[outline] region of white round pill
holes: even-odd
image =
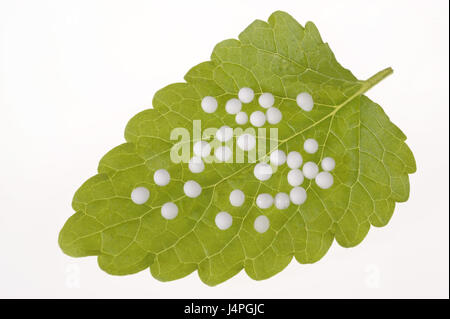
[[[335,167],[335,160],[333,158],[329,157],[324,157],[321,163],[321,165],[323,170],[326,171],[332,171]]]
[[[216,131],[216,136],[217,140],[222,141],[220,142],[225,142],[229,140],[233,137],[233,129],[226,125],[221,127]]]
[[[217,227],[221,230],[225,230],[231,227],[233,219],[231,215],[229,213],[225,212],[220,212],[216,215],[215,219],[215,223]]]
[[[310,138],[306,140],[305,139],[304,146],[304,150],[308,153],[312,154],[316,152],[318,149],[319,145],[317,141],[314,139]]]
[[[287,176],[288,183],[292,186],[298,186],[302,184],[304,180],[303,172],[298,169],[293,169],[291,170],[290,170]]]
[[[140,205],[146,203],[149,198],[150,194],[149,190],[145,187],[138,187],[134,189],[133,189],[131,193],[131,200],[136,204]]]
[[[240,89],[238,93],[238,96],[242,103],[249,103],[253,100],[254,96],[254,92],[251,88],[245,87],[244,87]]]
[[[241,111],[242,105],[241,101],[235,98],[232,98],[226,102],[225,109],[227,113],[232,114],[236,114]]]
[[[248,116],[246,112],[240,111],[242,112],[237,113],[235,117],[235,120],[238,125],[243,125],[247,123],[248,121]]]
[[[304,177],[308,178],[309,179],[314,179],[318,173],[319,171],[319,169],[316,163],[312,162],[308,162],[303,165],[303,169],[302,169]]]
[[[210,156],[211,148],[211,147],[209,143],[205,141],[198,141],[194,144],[193,148],[194,154],[199,157],[207,157],[209,154]]]
[[[252,150],[256,145],[256,140],[255,136],[251,134],[246,133],[241,135],[240,135],[237,140],[237,145],[241,150],[246,151]]]
[[[304,188],[300,187],[294,187],[290,192],[290,199],[293,204],[299,205],[303,204],[306,200],[307,198],[307,194]]]
[[[311,111],[314,105],[313,99],[311,95],[309,93],[305,92],[298,94],[296,98],[297,105],[305,111]]]
[[[319,173],[318,173],[316,177],[315,176],[315,181],[318,186],[323,189],[327,189],[331,187],[332,186],[334,181],[333,176],[328,172],[324,171]]]
[[[263,181],[269,180],[273,173],[272,168],[269,164],[263,163],[259,163],[255,165],[254,170],[254,175],[258,180]]]
[[[271,107],[266,111],[266,115],[268,123],[273,125],[277,124],[281,121],[282,117],[282,113],[281,112],[278,108],[272,107]]]
[[[266,209],[272,206],[274,200],[272,196],[271,195],[266,193],[261,193],[263,194],[259,194],[256,199],[256,204],[259,208],[264,209]]]
[[[174,219],[178,214],[178,209],[177,205],[171,202],[166,202],[161,208],[161,214],[165,219],[170,220]]]
[[[283,165],[286,161],[286,154],[281,150],[274,150],[270,155],[270,162],[272,165],[279,166]]]
[[[293,152],[289,152],[287,156],[287,164],[289,168],[294,169],[298,168],[302,165],[303,159],[300,153],[295,151],[291,151]]]
[[[228,161],[231,157],[232,156],[232,152],[230,148],[227,146],[221,146],[217,148],[216,147],[214,154],[216,158],[219,162],[224,162]]]
[[[187,196],[191,198],[195,198],[199,196],[201,194],[202,190],[201,185],[196,182],[192,180],[190,180],[186,182],[183,187],[184,192],[186,195]]]
[[[268,108],[273,106],[274,102],[274,96],[270,93],[264,93],[259,97],[258,101],[260,106],[261,106],[264,108]]]
[[[164,186],[168,184],[170,181],[170,175],[167,170],[163,169],[160,169],[155,172],[153,177],[156,184],[160,186]]]
[[[207,113],[211,113],[215,112],[218,106],[217,100],[213,97],[209,96],[207,96],[202,99],[201,104],[202,109]]]
[[[276,194],[274,202],[275,202],[275,204],[276,208],[281,210],[286,209],[289,207],[290,203],[290,199],[288,194],[282,192],[277,194]]]
[[[258,127],[260,127],[264,125],[266,120],[265,115],[263,112],[259,111],[254,111],[250,116],[250,122],[253,126]]]
[[[238,207],[242,206],[245,200],[245,195],[241,190],[237,189],[235,189],[230,193],[229,200],[232,206],[237,207]]]
[[[203,171],[205,169],[205,165],[201,158],[202,157],[195,156],[191,158],[188,165],[189,169],[192,173],[199,173]]]
[[[254,229],[259,233],[263,233],[267,231],[269,229],[270,223],[269,219],[265,216],[263,215],[261,215],[257,217],[254,222]]]

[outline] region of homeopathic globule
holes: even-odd
[[[232,277],[243,269],[252,279],[259,280],[269,278],[284,269],[294,257],[299,263],[313,263],[322,258],[335,240],[342,246],[351,247],[361,243],[371,226],[385,226],[393,214],[396,202],[407,201],[409,194],[409,176],[416,169],[414,157],[405,142],[406,137],[389,119],[380,106],[363,94],[393,72],[388,67],[363,82],[338,63],[328,45],[323,42],[314,24],[309,22],[303,27],[288,14],[277,11],[266,21],[256,20],[235,39],[226,40],[216,45],[209,61],[198,64],[185,75],[185,82],[168,85],[154,94],[153,107],[138,114],[129,121],[125,131],[126,142],[109,151],[99,162],[98,174],[88,179],[75,193],[72,205],[75,212],[66,222],[59,236],[59,245],[66,254],[76,257],[97,256],[100,268],[113,275],[131,274],[149,268],[153,277],[163,281],[179,279],[197,270],[201,280],[208,285],[216,285]],[[194,122],[202,124],[197,130]],[[349,38],[349,45],[356,44]]]

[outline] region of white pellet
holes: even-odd
[[[199,173],[203,171],[205,169],[205,165],[201,158],[202,157],[195,156],[191,158],[188,165],[189,169],[192,173]]]
[[[217,140],[222,141],[220,142],[225,142],[229,140],[233,137],[233,129],[226,125],[221,127],[216,131],[216,136]]]
[[[304,146],[304,150],[308,153],[312,154],[316,152],[317,152],[319,146],[317,141],[314,139],[310,138],[306,140],[305,139]]]
[[[318,186],[323,189],[327,189],[331,187],[332,186],[334,181],[333,176],[328,172],[324,171],[319,173],[318,173],[316,177],[315,176],[315,181]]]
[[[268,108],[273,106],[274,102],[274,96],[270,93],[264,93],[259,97],[258,101],[260,106],[265,107],[263,108]]]
[[[207,96],[202,99],[201,104],[202,109],[207,113],[211,113],[215,112],[218,106],[217,100],[213,97],[209,96]]]
[[[289,152],[287,156],[287,164],[289,168],[294,169],[298,168],[302,165],[303,159],[300,153],[295,151],[291,151],[293,152]]]
[[[238,93],[238,96],[242,103],[249,103],[253,100],[254,96],[254,92],[251,88],[245,87],[244,87],[240,89]]]
[[[307,194],[304,188],[300,187],[294,187],[290,192],[290,199],[292,203],[296,205],[300,205],[304,203],[305,202],[307,198]]]
[[[309,93],[305,92],[304,92],[297,95],[296,99],[298,106],[304,110],[305,111],[311,111],[314,105],[313,99],[311,95]]]
[[[288,194],[282,192],[275,195],[275,204],[276,208],[281,210],[286,209],[289,207],[290,203],[290,199]]]
[[[260,127],[264,125],[266,120],[265,115],[263,112],[259,111],[254,111],[250,116],[250,122],[253,126],[258,127]]]
[[[302,169],[304,177],[308,178],[309,179],[314,179],[318,173],[319,171],[319,169],[316,163],[312,162],[308,162],[303,165],[303,169]]]
[[[232,98],[226,102],[225,109],[227,113],[232,114],[236,114],[241,111],[242,105],[241,101],[235,98]]]
[[[178,209],[177,205],[171,202],[166,202],[161,208],[161,214],[165,219],[170,220],[174,219],[178,214]]]
[[[259,163],[255,165],[254,170],[254,175],[258,180],[263,181],[269,180],[273,173],[272,168],[269,164],[263,163]]]
[[[273,197],[270,194],[264,193],[260,194],[259,194],[256,199],[256,204],[259,208],[264,209],[271,207],[274,201]]]
[[[216,147],[214,154],[218,161],[221,162],[225,162],[229,160],[232,155],[232,153],[231,149],[227,146],[221,146],[217,148]]]
[[[281,112],[278,108],[272,107],[271,107],[266,111],[266,115],[268,123],[273,125],[277,124],[281,121],[282,117],[282,113]]]
[[[205,141],[199,141],[195,143],[193,147],[194,154],[199,157],[207,157],[209,154],[210,156],[211,148],[211,147],[209,143]]]
[[[237,189],[235,189],[230,193],[229,200],[232,206],[237,207],[238,207],[242,206],[245,200],[245,195],[241,190]]]
[[[255,136],[251,134],[246,133],[241,135],[240,135],[237,140],[237,145],[241,150],[248,151],[253,149],[256,145],[256,140]]]
[[[131,198],[134,203],[140,205],[146,203],[149,198],[150,194],[149,190],[145,187],[138,187],[134,189],[133,189],[131,193]]]
[[[298,169],[293,169],[291,170],[290,170],[287,176],[288,183],[292,186],[298,186],[302,184],[304,180],[303,172]]]
[[[170,175],[167,170],[163,169],[160,169],[155,172],[153,177],[156,184],[160,186],[164,186],[168,184],[170,181]]]
[[[270,223],[269,219],[265,216],[263,215],[261,215],[257,217],[254,222],[254,229],[259,233],[263,233],[267,231],[269,229]]]
[[[270,155],[270,162],[272,165],[279,166],[283,165],[286,161],[286,154],[281,150],[274,150]]]
[[[324,157],[321,163],[321,165],[323,170],[326,171],[332,171],[335,167],[335,160],[333,158],[329,157]]]
[[[183,187],[184,192],[186,195],[187,196],[191,198],[195,198],[199,196],[201,194],[202,190],[201,185],[196,182],[192,180],[190,180],[186,182]]]
[[[231,215],[229,213],[225,212],[220,212],[216,215],[215,219],[215,223],[217,227],[221,230],[225,230],[231,227],[233,219]]]
[[[243,125],[247,123],[248,121],[248,116],[246,112],[240,111],[242,112],[237,113],[235,117],[235,120],[238,125]]]

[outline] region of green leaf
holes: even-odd
[[[393,71],[389,67],[365,81],[360,81],[338,63],[328,45],[323,42],[314,24],[309,21],[304,28],[285,12],[274,12],[267,22],[257,20],[241,33],[238,40],[225,40],[216,46],[209,61],[195,66],[185,76],[186,83],[172,84],[155,93],[152,108],[139,113],[129,121],[125,133],[126,142],[110,151],[101,159],[97,174],[86,181],[76,192],[72,203],[75,214],[68,219],[59,236],[59,245],[66,254],[76,257],[97,255],[100,268],[112,275],[134,274],[149,267],[152,275],[162,281],[176,280],[196,270],[204,284],[213,285],[223,282],[244,269],[251,278],[258,280],[269,278],[284,269],[294,256],[299,263],[314,263],[323,257],[335,239],[341,246],[350,247],[360,244],[372,225],[378,227],[386,225],[393,214],[395,203],[406,201],[409,195],[409,174],[415,171],[415,160],[405,141],[406,137],[389,119],[382,109],[363,94]],[[266,181],[259,181],[253,174],[255,163],[207,163],[202,173],[191,173],[187,163],[174,163],[170,158],[171,149],[179,141],[170,139],[171,130],[178,127],[186,128],[193,137],[193,120],[201,120],[202,128],[237,127],[234,116],[225,112],[225,101],[236,97],[241,87],[251,87],[255,93],[255,99],[242,107],[248,114],[261,108],[256,100],[261,93],[270,91],[275,97],[275,106],[281,110],[284,119],[277,125],[263,125],[268,128],[278,128],[278,148],[286,153],[294,150],[302,153],[304,161],[319,163],[325,157],[334,157],[337,167],[331,172],[335,181],[330,189],[320,189],[313,180],[305,180],[302,185],[306,190],[308,198],[302,205],[291,204],[286,210],[280,210],[273,206],[268,209],[260,209],[255,204],[256,195],[263,193],[289,193],[292,188],[286,178],[289,168],[284,164]],[[296,96],[301,92],[309,92],[314,99],[314,110],[306,112],[296,105]],[[132,189],[144,185],[150,192],[150,197],[144,205],[135,204],[130,197]],[[196,180],[203,188],[198,198],[189,198],[182,192],[186,180]],[[231,227],[222,231],[215,225],[215,216],[223,210],[234,218]],[[154,171],[166,168],[172,177],[168,186],[157,186],[153,179]],[[215,113],[208,114],[201,109],[201,99],[206,96],[216,97],[219,107]],[[176,218],[168,220],[161,216],[161,205],[173,201],[179,208]],[[247,198],[241,208],[230,205],[229,194],[233,189],[241,189]],[[268,216],[270,228],[262,234],[254,230],[254,220],[261,215]],[[319,150],[312,155],[303,151],[303,142],[312,137],[319,142]],[[268,143],[268,136],[258,139],[258,145]]]

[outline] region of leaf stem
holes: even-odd
[[[365,81],[364,82],[364,83],[366,87],[366,91],[380,82],[385,78],[393,73],[393,68],[392,70],[391,66],[380,71]]]

